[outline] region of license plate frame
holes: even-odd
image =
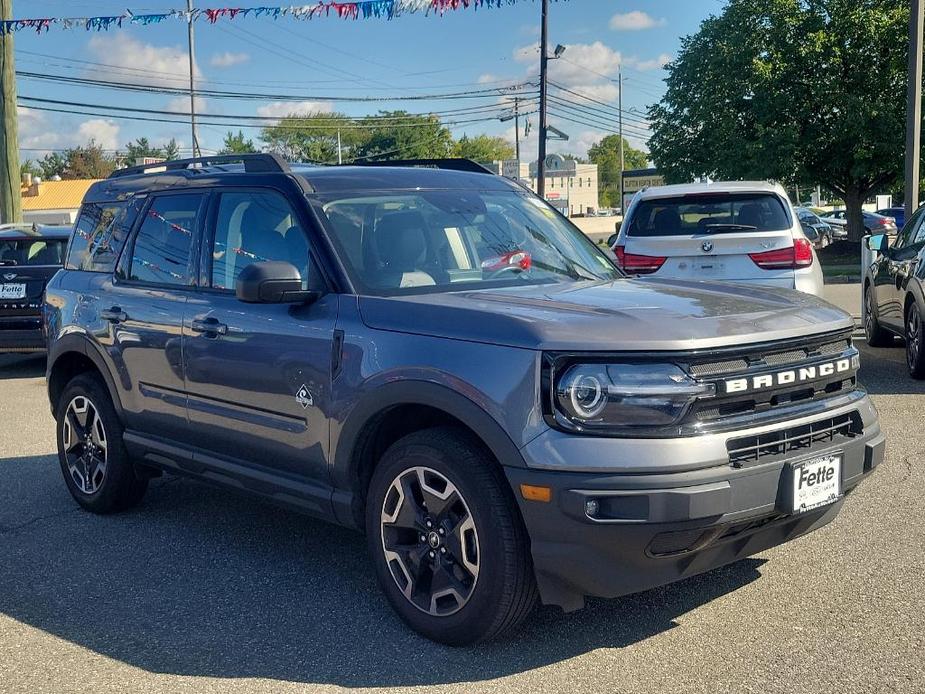
[[[790,474],[784,497],[788,500],[789,511],[794,514],[800,514],[819,509],[837,502],[844,495],[843,486],[844,453],[840,450],[802,459],[789,464]]]
[[[26,298],[27,286],[25,283],[0,283],[0,301],[22,300]]]

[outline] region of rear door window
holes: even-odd
[[[189,285],[193,276],[193,258],[192,247],[205,197],[202,193],[157,196],[153,199],[134,241],[129,266],[128,279],[137,282],[160,285]]]
[[[789,229],[791,225],[789,216],[780,198],[772,194],[751,194],[711,193],[707,194],[645,200],[639,203],[634,212],[627,232],[629,236],[645,237],[682,236],[710,233],[757,231],[780,231]]]
[[[112,272],[126,240],[133,220],[142,201],[130,202],[86,203],[82,206],[72,237],[65,265],[66,269],[100,272]]]

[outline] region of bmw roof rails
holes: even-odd
[[[415,159],[393,160],[381,160],[371,161],[362,159],[354,161],[349,165],[377,167],[418,167],[431,168],[496,175],[493,171],[472,160],[463,158],[447,158],[445,159]]]
[[[115,170],[110,174],[109,179],[141,174],[158,173],[190,169],[196,166],[205,167],[216,165],[234,163],[243,163],[245,172],[250,173],[287,173],[291,172],[288,162],[278,155],[271,153],[248,153],[244,154],[216,155],[167,161],[158,163],[141,165]]]

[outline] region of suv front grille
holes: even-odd
[[[779,411],[784,416],[788,409],[853,392],[858,389],[855,358],[858,352],[852,347],[849,336],[836,337],[824,336],[813,343],[796,346],[791,345],[762,346],[740,355],[731,355],[727,358],[690,363],[689,368],[694,377],[704,382],[716,384],[716,396],[702,399],[693,405],[687,420],[708,427],[715,427],[732,418],[767,414],[769,418]],[[723,384],[731,379],[751,379],[762,374],[778,374],[784,371],[795,372],[837,360],[842,356],[852,360],[851,369],[798,382],[794,375],[786,384],[776,383],[772,386],[738,392],[725,392]]]
[[[752,465],[796,452],[809,453],[839,442],[847,441],[863,433],[863,425],[857,411],[850,413],[805,424],[756,435],[736,438],[726,441],[730,464],[736,468]]]

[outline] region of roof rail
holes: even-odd
[[[220,164],[237,163],[243,163],[245,172],[252,173],[265,173],[270,172],[287,173],[291,171],[288,162],[277,154],[269,153],[248,153],[242,154],[217,155],[167,161],[154,164],[140,165],[116,170],[111,173],[109,178],[116,178],[140,174],[153,173],[163,173],[169,171],[183,170],[197,164],[203,167]]]
[[[446,158],[444,159],[420,159],[386,160],[371,161],[362,159],[354,161],[349,165],[377,167],[421,167],[496,175],[493,171],[472,160],[463,158]]]

